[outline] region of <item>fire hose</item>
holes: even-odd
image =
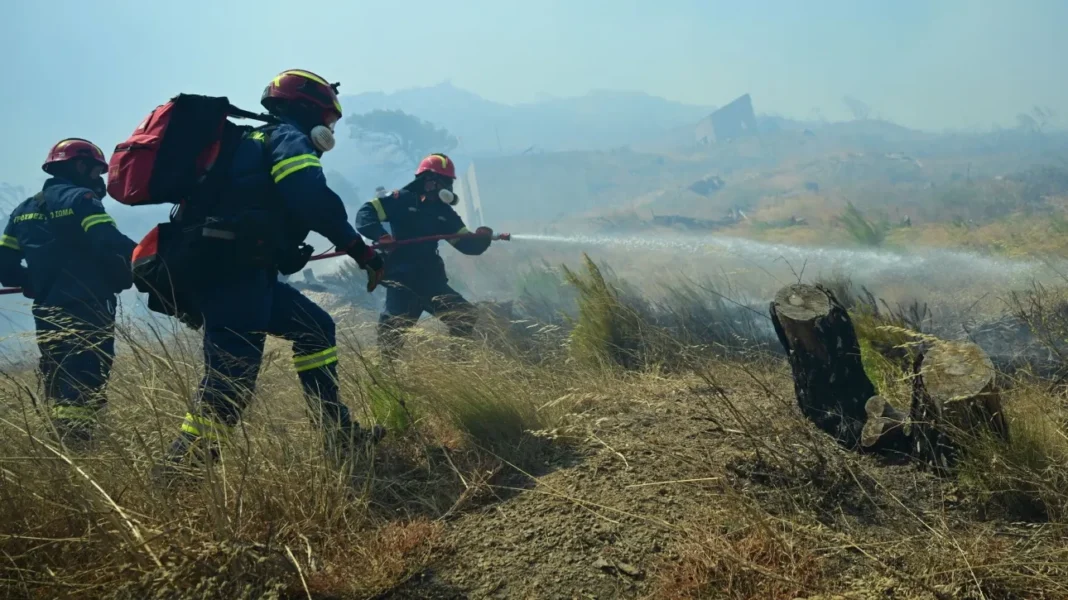
[[[459,233],[453,234],[419,237],[383,243],[376,242],[371,245],[376,249],[388,250],[397,247],[421,243],[443,241],[472,238],[485,237],[485,234],[473,233]],[[345,251],[333,251],[312,256],[309,261],[322,260],[346,255]],[[511,241],[511,234],[507,233],[490,235],[490,239],[496,241]],[[0,288],[0,295],[7,295],[21,293],[23,288]]]

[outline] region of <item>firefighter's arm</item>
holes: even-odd
[[[87,244],[98,257],[118,290],[128,289],[134,284],[130,263],[133,251],[137,244],[119,231],[113,218],[107,214],[100,200],[87,191],[73,203],[75,223],[86,240]]]
[[[357,212],[355,221],[356,225],[356,230],[363,236],[372,240],[379,240],[389,234],[381,224],[389,221],[387,210],[389,204],[389,199],[376,198],[361,206]]]
[[[486,235],[468,237],[449,240],[452,245],[460,252],[467,255],[480,255],[486,251],[490,246],[492,233],[486,228],[479,228],[478,233],[486,233]],[[472,233],[466,226],[458,214],[450,208],[450,213],[444,222],[447,224],[446,229],[451,229],[451,231],[442,231],[442,234],[467,234]]]
[[[282,198],[289,213],[302,220],[308,228],[322,235],[339,249],[347,251],[351,248],[360,248],[364,243],[350,223],[342,200],[327,184],[319,156],[305,135],[295,130],[278,130],[271,138],[271,178]]]
[[[14,228],[13,222],[9,221],[0,239],[0,285],[11,287],[24,287],[28,281],[28,269],[22,264],[23,256]]]

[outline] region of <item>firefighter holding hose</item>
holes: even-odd
[[[443,261],[438,252],[438,241],[398,245],[388,252],[385,261],[386,302],[378,324],[378,344],[383,357],[388,360],[395,359],[402,345],[404,331],[414,325],[424,311],[442,320],[452,336],[471,338],[477,318],[474,307],[449,285]],[[453,208],[459,200],[452,190],[456,176],[455,165],[446,154],[435,153],[424,158],[417,168],[414,180],[399,190],[374,198],[359,209],[356,216],[356,229],[362,235],[387,248],[394,242],[430,236],[470,233],[462,220]],[[494,231],[487,227],[479,227],[474,235],[448,240],[459,251],[468,255],[482,255],[490,245]],[[382,225],[389,222],[392,235]]]
[[[361,442],[377,442],[386,432],[380,425],[361,429],[339,397],[335,322],[329,314],[291,286],[277,280],[277,273],[298,271],[310,257],[310,248],[298,250],[303,256],[280,256],[268,263],[236,256],[227,265],[208,264],[193,294],[203,314],[206,367],[196,408],[187,415],[167,457],[175,465],[192,453],[203,457],[215,453],[218,442],[230,436],[250,400],[262,361],[266,334],[282,337],[292,343],[293,363],[314,421],[322,427],[329,457],[343,465]],[[265,212],[283,234],[276,243],[282,248],[297,248],[311,230],[324,236],[368,273],[371,292],[383,276],[381,257],[360,238],[347,220],[342,200],[328,187],[319,159],[334,146],[332,128],[342,115],[335,85],[310,71],[295,69],[278,74],[265,88],[260,102],[280,123],[246,133],[234,155],[229,191],[210,216],[225,216],[249,223],[247,231],[260,222],[251,216]],[[281,268],[281,259],[294,264]]]
[[[51,402],[51,418],[62,441],[69,449],[88,450],[96,429],[99,414],[107,403],[105,390],[113,362],[117,295],[133,285],[129,258],[136,244],[117,229],[114,219],[107,214],[101,201],[106,195],[103,173],[108,166],[101,148],[82,138],[68,138],[53,145],[42,168],[50,177],[41,191],[15,208],[0,239],[0,284],[22,286],[22,293],[33,300],[32,312],[34,317],[46,395]]]

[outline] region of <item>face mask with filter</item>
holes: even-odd
[[[324,125],[316,125],[310,132],[310,138],[315,148],[321,152],[327,152],[334,148],[335,144],[335,140],[333,130],[333,126],[328,127]]]
[[[446,204],[450,206],[455,206],[458,202],[458,197],[450,190],[443,188],[438,191],[439,199]]]

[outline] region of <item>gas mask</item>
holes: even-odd
[[[89,182],[88,188],[96,195],[98,199],[104,199],[107,195],[107,187],[103,175],[96,178],[87,178]]]
[[[107,196],[107,189],[104,174],[106,171],[98,167],[86,167],[88,168],[84,171],[78,171],[78,178],[80,183],[92,191],[100,200]]]
[[[310,134],[311,141],[316,149],[324,153],[334,148],[335,144],[335,140],[333,132],[333,126],[317,125],[311,129]]]
[[[439,189],[438,195],[439,199],[447,205],[454,206],[458,203],[459,199],[451,190],[445,188]]]

